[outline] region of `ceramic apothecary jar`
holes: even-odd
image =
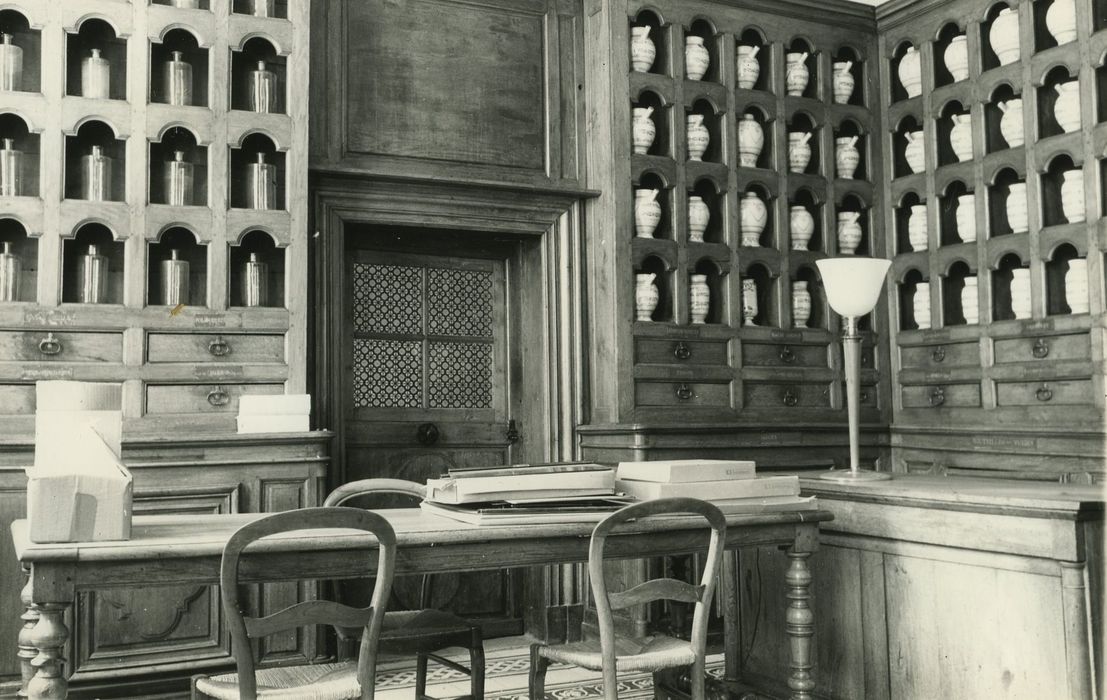
[[[633,153],[641,155],[647,154],[656,136],[656,127],[652,119],[653,107],[633,108],[632,133]]]
[[[1064,279],[1066,300],[1072,314],[1081,314],[1089,312],[1087,261],[1079,258],[1069,259],[1068,268]]]
[[[972,160],[973,154],[972,120],[970,114],[955,114],[951,116],[952,126],[950,133],[950,144],[958,161],[963,162]]]
[[[1053,0],[1046,13],[1046,24],[1047,28],[1058,44],[1065,44],[1076,40],[1076,8],[1074,0]]]
[[[658,304],[660,296],[655,281],[656,273],[641,273],[636,275],[635,304],[637,321],[652,321],[652,316]]]
[[[692,35],[685,38],[685,76],[690,80],[698,81],[702,79],[706,73],[710,63],[710,56],[702,37]]]
[[[635,194],[634,212],[636,232],[637,237],[653,237],[661,219],[661,204],[656,200],[661,190],[655,189],[636,189]]]
[[[1014,233],[1023,233],[1028,232],[1027,184],[1022,182],[1009,185],[1009,191],[1006,203],[1006,212],[1009,225]]]
[[[1000,120],[1000,132],[1009,148],[1015,148],[1023,145],[1025,141],[1024,135],[1023,112],[1022,98],[1014,98],[998,104],[999,108],[1003,114]]]
[[[913,173],[919,173],[924,171],[925,167],[925,142],[924,131],[921,129],[916,131],[908,132],[905,135],[907,143],[904,151],[904,156],[908,166]]]
[[[757,56],[762,47],[757,46],[738,45],[736,51],[736,78],[737,86],[742,89],[753,89],[760,75],[760,63]]]
[[[911,211],[908,221],[908,228],[909,242],[913,251],[922,251],[927,250],[929,238],[928,233],[928,207],[924,204],[910,206]]]
[[[852,96],[856,85],[856,81],[851,71],[853,65],[852,61],[833,62],[832,86],[834,102],[838,104],[848,104]]]
[[[747,326],[753,326],[757,325],[754,321],[759,311],[756,281],[752,279],[744,279],[742,282],[742,305],[743,323]]]
[[[975,195],[970,193],[959,196],[957,202],[956,220],[957,234],[960,240],[965,243],[974,242],[977,238],[976,223],[975,200]]]
[[[967,39],[965,35],[959,35],[952,38],[943,55],[943,59],[946,67],[955,82],[959,82],[969,78],[969,69]]]
[[[930,282],[919,282],[916,284],[913,301],[913,316],[918,329],[923,330],[931,328]]]
[[[805,173],[811,160],[812,154],[811,147],[809,143],[812,136],[811,132],[789,132],[788,137],[789,147],[788,151],[789,161],[789,171],[795,173]]]
[[[1062,211],[1068,223],[1077,223],[1086,221],[1085,206],[1085,199],[1084,176],[1082,170],[1070,170],[1062,173],[1061,196]]]
[[[813,234],[815,225],[814,219],[811,213],[803,206],[799,205],[795,205],[790,208],[790,225],[792,250],[808,250],[809,242]]]
[[[753,114],[742,114],[742,118],[738,123],[738,142],[739,162],[742,167],[756,167],[764,145],[764,135],[762,127]]]
[[[704,115],[700,114],[688,114],[686,127],[688,159],[694,161],[701,161],[710,141],[710,134],[708,129],[704,123]]]
[[[688,219],[689,241],[694,242],[704,242],[704,235],[710,221],[710,209],[701,196],[695,195],[690,195],[688,201]]]
[[[1054,104],[1054,115],[1057,122],[1066,133],[1079,130],[1081,125],[1080,104],[1080,88],[1078,79],[1062,83],[1055,85],[1058,96]]]
[[[1008,7],[1003,9],[993,21],[989,34],[989,42],[1001,65],[1006,65],[1016,62],[1020,57],[1021,46],[1020,42],[1019,21],[1018,12]]]
[[[860,212],[848,211],[838,212],[837,219],[837,230],[838,252],[844,255],[854,255],[861,242],[863,234],[860,222]]]
[[[966,324],[973,325],[978,324],[979,320],[978,293],[978,281],[976,276],[969,275],[964,278],[964,286],[961,291],[961,303],[962,311]]]
[[[805,52],[791,52],[786,54],[786,93],[790,96],[802,96],[807,88],[810,76],[806,63],[809,54]]]
[[[907,94],[908,98],[914,98],[920,96],[922,92],[922,81],[920,56],[915,47],[911,46],[906,51],[900,60],[897,73],[901,85]]]
[[[692,324],[702,324],[706,322],[706,318],[710,307],[710,290],[707,281],[707,275],[703,274],[692,274],[690,277],[689,290],[690,312]]]
[[[760,246],[760,237],[766,226],[768,213],[766,205],[755,192],[746,192],[740,203],[740,222],[741,246],[754,247]]]
[[[1017,268],[1012,271],[1012,279],[1010,285],[1010,294],[1012,311],[1016,319],[1026,319],[1031,317],[1031,292],[1029,270],[1025,268]]]
[[[631,36],[630,45],[632,69],[637,72],[648,72],[653,66],[656,56],[656,47],[649,35],[650,26],[636,26],[631,28]]]
[[[812,304],[811,296],[807,287],[808,283],[805,281],[794,281],[792,287],[792,307],[793,323],[795,327],[806,327],[811,314]]]
[[[860,162],[860,153],[856,146],[858,137],[854,136],[840,137],[835,139],[835,160],[837,177],[844,179],[853,179]]]

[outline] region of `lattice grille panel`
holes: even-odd
[[[354,339],[353,348],[354,404],[357,408],[422,408],[422,388],[423,382],[422,341],[403,341]]]
[[[427,279],[428,334],[434,335],[491,337],[493,333],[493,277],[491,271],[427,268]]]
[[[353,302],[355,331],[361,333],[420,334],[422,330],[422,268],[407,266],[355,263],[353,267]]]
[[[492,385],[493,365],[492,344],[483,343],[431,342],[429,346],[429,404],[431,408],[488,408],[492,406]]]

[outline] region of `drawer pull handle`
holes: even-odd
[[[946,399],[944,389],[943,387],[935,387],[930,392],[928,398],[929,404],[935,407],[943,405]]]
[[[229,344],[222,336],[218,336],[210,342],[208,346],[208,350],[210,354],[216,357],[222,357],[228,355],[232,349]]]
[[[1041,402],[1049,402],[1053,397],[1053,392],[1045,384],[1036,390],[1035,395],[1037,400]]]
[[[677,360],[684,361],[690,359],[692,355],[691,347],[687,343],[680,341],[675,344],[674,351],[674,355]]]
[[[675,389],[675,395],[678,400],[683,401],[689,401],[693,396],[693,389],[686,383],[679,383]]]
[[[794,407],[799,403],[799,399],[796,393],[791,389],[786,389],[782,396],[782,402],[785,406]]]
[[[231,399],[229,395],[225,390],[218,388],[211,391],[207,394],[207,400],[210,405],[214,407],[219,407],[227,405]]]
[[[870,396],[868,391],[861,391],[859,397],[861,403],[865,403],[868,402]]]
[[[1041,359],[1047,357],[1050,351],[1049,345],[1047,340],[1043,338],[1038,338],[1032,348],[1032,354],[1034,358]]]
[[[60,354],[62,352],[63,348],[62,342],[55,338],[54,333],[48,333],[38,344],[38,349],[42,354],[51,356]]]
[[[946,351],[944,346],[937,346],[932,352],[931,356],[932,360],[936,363],[942,363],[946,356]]]
[[[791,364],[795,362],[796,356],[793,350],[788,346],[783,346],[779,352],[779,359],[785,364]]]

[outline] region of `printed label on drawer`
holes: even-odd
[[[72,312],[52,310],[28,310],[24,312],[24,321],[25,325],[57,326],[71,326],[77,324],[77,318],[76,314]]]
[[[192,317],[193,325],[198,328],[210,328],[225,327],[227,324],[225,315],[220,314],[198,314]]]
[[[196,368],[194,373],[197,379],[214,380],[241,379],[246,375],[242,366],[219,366],[217,367],[200,367]]]
[[[30,381],[61,380],[72,379],[74,375],[74,370],[70,367],[46,367],[42,368],[29,368],[20,373],[20,378]]]

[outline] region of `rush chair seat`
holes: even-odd
[[[393,576],[396,552],[396,536],[390,524],[378,514],[354,508],[309,508],[278,513],[261,518],[239,528],[226,543],[222,555],[220,581],[222,605],[230,632],[237,672],[213,676],[193,676],[191,697],[227,700],[332,700],[357,699],[372,700],[380,634]],[[239,572],[241,554],[254,542],[264,537],[285,532],[334,528],[361,530],[373,534],[378,542],[377,566],[374,573],[366,564],[366,578],[372,573],[375,578],[370,607],[356,608],[327,600],[313,600],[299,603],[264,617],[246,617],[240,597]],[[356,662],[293,666],[256,670],[252,640],[308,625],[348,626],[355,623],[361,631],[359,652]]]
[[[726,525],[726,518],[716,506],[701,500],[688,498],[673,498],[641,502],[622,508],[601,521],[593,530],[589,548],[588,571],[597,615],[599,638],[557,645],[535,644],[531,646],[530,700],[543,700],[545,696],[545,676],[550,662],[560,662],[602,672],[604,700],[617,700],[617,672],[622,671],[654,671],[655,689],[659,680],[658,671],[691,666],[691,695],[694,700],[704,700],[707,620],[723,553]],[[625,591],[609,592],[604,572],[604,546],[607,537],[623,523],[652,516],[683,513],[701,515],[710,524],[710,538],[702,576],[698,586],[669,578],[652,579]],[[641,639],[622,637],[615,633],[612,611],[657,601],[670,600],[695,604],[689,641],[662,635]]]
[[[482,700],[484,694],[485,664],[482,633],[478,624],[464,619],[452,613],[429,608],[433,579],[430,575],[422,577],[420,595],[421,610],[402,611],[390,611],[385,614],[380,641],[380,650],[390,653],[414,653],[416,657],[415,700],[435,700],[426,695],[428,661],[432,659],[439,664],[468,675],[470,679],[470,694],[458,700]],[[337,506],[355,497],[382,494],[400,494],[422,499],[426,496],[426,485],[400,479],[377,478],[354,481],[338,487],[324,500],[324,506]],[[470,667],[462,665],[435,653],[450,646],[469,649]]]

